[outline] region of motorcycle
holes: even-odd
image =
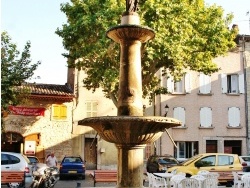
[[[49,167],[45,164],[37,164],[34,171],[33,170],[33,175],[34,179],[30,187],[31,188],[53,188],[55,184],[56,184],[59,179],[59,171],[57,167]]]

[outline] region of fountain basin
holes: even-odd
[[[147,42],[149,40],[154,38],[155,36],[154,30],[148,27],[134,24],[124,24],[122,25],[114,26],[107,31],[107,36],[112,39],[116,42],[119,43],[122,41],[134,40],[138,40],[143,43]]]
[[[102,116],[100,117],[94,117],[86,118],[78,122],[78,125],[82,125],[89,126],[96,130],[101,137],[108,142],[114,143],[120,145],[128,145],[133,146],[145,144],[153,142],[157,140],[162,134],[166,129],[182,125],[180,121],[172,118],[167,117],[155,116]]]

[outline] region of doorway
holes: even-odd
[[[12,132],[7,132],[2,134],[1,147],[1,151],[11,152],[22,153],[23,153],[23,147],[24,139],[22,135],[18,133]]]
[[[86,162],[86,169],[91,170],[96,170],[97,168],[97,139],[95,138],[85,138],[85,145],[84,152],[85,156],[84,154],[84,159]]]

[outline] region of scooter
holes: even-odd
[[[53,188],[56,183],[58,182],[59,178],[59,171],[57,167],[49,167],[45,164],[37,164],[35,171],[33,171],[33,175],[34,179],[30,187],[31,188]]]

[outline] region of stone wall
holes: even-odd
[[[72,114],[73,102],[62,103],[67,106],[67,120],[64,121],[60,120],[55,121],[51,119],[52,105],[54,101],[33,101],[33,103],[29,104],[30,107],[43,107],[46,109],[44,115],[45,116],[33,116],[13,115],[9,115],[4,119],[5,123],[5,131],[8,132],[18,133],[25,137],[36,133],[40,135],[39,141],[37,147],[44,148],[46,157],[50,152],[54,151],[56,156],[60,161],[64,155],[70,155],[73,153],[72,148],[72,133],[71,135],[72,129]],[[22,105],[26,107],[27,105]]]

